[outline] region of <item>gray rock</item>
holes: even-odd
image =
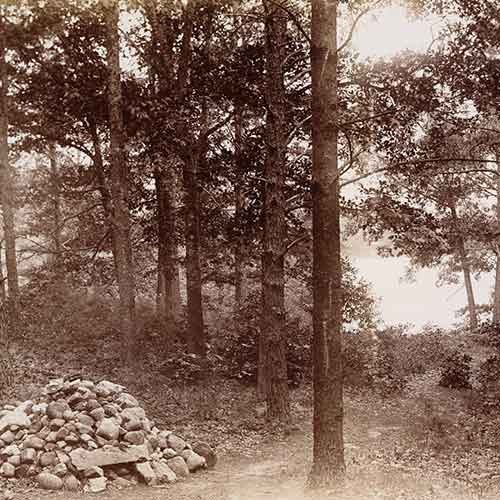
[[[15,476],[15,472],[16,470],[15,466],[9,463],[10,462],[4,462],[0,468],[0,475],[1,475],[7,478],[11,478]]]
[[[36,449],[32,448],[24,448],[22,451],[20,458],[20,462],[28,464],[34,463],[36,459],[37,455]]]
[[[212,468],[216,466],[217,460],[217,456],[214,450],[207,443],[203,442],[197,442],[193,447],[193,451],[199,455],[205,458],[207,467]]]
[[[68,473],[68,469],[65,463],[60,463],[56,465],[53,470],[54,475],[58,476],[59,477],[63,477]]]
[[[133,419],[125,420],[124,418],[124,428],[128,431],[135,431],[140,430],[143,428],[141,420],[140,420],[136,418],[131,418]]]
[[[135,463],[135,469],[137,473],[144,482],[149,485],[154,484],[157,482],[156,474],[155,473],[149,462]]]
[[[191,473],[201,468],[206,468],[206,462],[205,458],[199,455],[190,449],[186,449],[180,454],[185,461],[188,468]]]
[[[69,409],[67,409],[63,414],[63,418],[67,421],[69,421],[73,419],[74,418],[74,414],[73,410]]]
[[[11,411],[3,416],[0,420],[0,433],[2,433],[13,425],[24,428],[25,427],[29,427],[31,423],[30,419],[26,413],[21,409],[17,409]]]
[[[84,434],[92,434],[93,432],[93,427],[82,423],[77,423],[76,426],[78,432],[83,435]]]
[[[124,435],[123,439],[128,442],[135,445],[140,445],[144,443],[144,436],[142,432],[140,431],[130,431],[132,432],[128,432]]]
[[[49,442],[54,443],[57,441],[57,432],[55,431],[51,431],[47,436],[45,439],[45,441]]]
[[[66,401],[57,400],[59,401],[52,402],[48,404],[46,410],[46,414],[49,419],[64,419],[64,412],[71,409]]]
[[[91,478],[104,476],[104,472],[102,468],[98,466],[94,466],[87,469],[85,469],[83,473],[86,478]]]
[[[78,413],[76,416],[77,420],[82,424],[91,428],[95,423],[94,419],[88,415],[84,413]]]
[[[56,453],[52,451],[42,453],[40,457],[39,458],[39,463],[41,467],[46,467],[51,466],[56,464],[58,460],[57,457]]]
[[[38,475],[36,479],[38,484],[42,489],[51,490],[58,490],[62,489],[63,485],[63,480],[56,475],[44,472]]]
[[[176,481],[177,477],[175,473],[167,464],[160,461],[152,461],[151,465],[155,473],[157,478],[160,483],[172,483]]]
[[[75,445],[76,444],[80,441],[80,439],[76,434],[72,433],[68,434],[64,440],[67,443],[71,445]]]
[[[89,412],[95,409],[101,408],[101,405],[98,400],[94,399],[90,399],[87,401],[86,410],[89,411]]]
[[[117,399],[117,403],[123,408],[127,408],[138,407],[139,405],[138,401],[134,397],[127,393],[121,393]]]
[[[57,457],[57,461],[64,464],[69,465],[71,462],[70,458],[68,454],[62,451],[58,450],[55,451]]]
[[[66,438],[70,433],[70,431],[65,427],[61,427],[57,432],[57,433],[56,437],[58,441],[61,440],[65,440]]]
[[[15,467],[18,467],[21,463],[21,456],[17,455],[12,456],[8,457],[7,461],[12,465]],[[35,458],[36,456],[36,451],[35,453]],[[35,450],[30,450],[33,451]]]
[[[167,459],[169,459],[177,456],[178,454],[176,451],[171,448],[168,448],[168,447],[163,450],[163,456]]]
[[[50,422],[49,426],[52,431],[57,431],[62,427],[65,425],[65,420],[62,418],[56,418],[58,419],[54,419],[50,420]]]
[[[106,490],[107,482],[107,481],[106,477],[99,477],[95,478],[92,478],[88,480],[88,487],[90,492],[93,493],[98,493],[102,492]]]
[[[187,445],[186,441],[178,436],[176,436],[176,435],[172,433],[168,435],[167,439],[167,443],[168,447],[173,449],[178,453],[182,452],[187,446]]]
[[[107,381],[100,381],[95,387],[95,391],[98,396],[103,397],[107,397],[111,395],[117,394],[123,391],[124,387],[120,385]]]
[[[185,477],[189,476],[189,470],[187,465],[183,458],[179,456],[167,459],[167,464],[170,468],[175,473],[177,477]]]
[[[119,435],[119,426],[114,419],[110,418],[104,418],[99,424],[97,428],[96,434],[106,439],[111,440],[118,439]]]
[[[7,457],[21,454],[21,452],[18,446],[14,444],[11,444],[3,449],[1,452],[1,454],[7,456]]]
[[[90,451],[79,448],[74,450],[69,454],[73,465],[79,470],[84,470],[93,466],[102,466],[135,462],[141,459],[148,459],[150,454],[146,446],[142,445],[136,446],[132,445],[123,450],[119,448],[111,447],[104,447],[100,449]]]
[[[4,444],[8,445],[12,443],[16,438],[16,435],[9,429],[2,434],[0,435],[0,439]]]
[[[105,404],[103,407],[106,416],[117,416],[120,412],[120,408],[116,405],[112,403],[108,403],[110,404]]]
[[[139,420],[139,421],[146,418],[146,414],[144,409],[138,406],[134,407],[129,407],[124,409],[121,413],[122,418],[125,422],[131,420]]]
[[[128,488],[129,487],[133,486],[133,483],[122,477],[116,477],[111,484],[118,489]]]
[[[32,406],[32,413],[35,414],[45,414],[47,410],[48,406],[48,404],[46,403],[39,403]]]
[[[98,422],[105,418],[105,411],[101,406],[90,411],[89,415],[96,421]]]
[[[23,448],[32,448],[38,450],[39,450],[43,449],[45,445],[45,441],[39,437],[35,435],[30,435],[23,443]]]
[[[81,486],[80,481],[73,475],[68,475],[64,480],[64,488],[67,490],[72,491],[76,491],[80,490]]]

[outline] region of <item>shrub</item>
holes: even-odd
[[[230,324],[224,328],[228,333],[224,332],[224,335],[218,335],[213,349],[222,359],[221,363],[226,376],[246,383],[255,384],[257,380],[258,358],[260,326],[260,294],[256,292],[248,296],[245,307],[240,311],[238,321],[231,320]],[[287,348],[288,378],[290,386],[296,387],[304,380],[310,378],[311,368],[310,333],[308,328],[303,327],[299,318],[290,317],[287,321],[286,329],[287,333]]]
[[[493,348],[500,352],[500,324],[491,322],[482,322],[476,332],[476,337],[479,341],[482,344]]]
[[[464,354],[459,351],[455,351],[445,359],[441,369],[441,374],[439,382],[440,386],[457,389],[470,388],[471,366],[470,364],[472,359],[468,354]]]

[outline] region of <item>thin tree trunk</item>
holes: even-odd
[[[120,309],[124,339],[124,356],[129,361],[133,361],[134,357],[135,329],[135,288],[130,235],[130,225],[128,203],[128,170],[124,150],[123,126],[121,110],[121,84],[119,60],[119,34],[118,30],[119,14],[118,2],[113,0],[109,5],[106,18],[107,24],[107,59],[109,75],[109,86],[108,91],[110,126],[110,190],[112,205],[111,229],[114,237],[114,259],[120,299]]]
[[[158,168],[155,172],[155,179],[158,214],[158,278],[157,311],[165,326],[168,337],[176,336],[177,327],[180,316],[180,300],[178,259],[177,250],[174,198],[175,190],[172,184],[173,174]]]
[[[470,266],[468,262],[468,258],[463,241],[460,241],[458,250],[459,254],[464,277],[464,284],[465,284],[469,316],[469,325],[472,330],[478,327],[477,311],[474,296],[471,274]]]
[[[234,255],[235,263],[235,316],[237,319],[240,315],[242,306],[246,298],[247,293],[246,284],[246,259],[245,244],[243,232],[243,217],[244,205],[242,151],[243,137],[242,138],[243,126],[243,108],[239,105],[235,112],[234,127],[235,139],[234,143],[235,157],[235,178],[234,193],[235,209],[234,222],[236,234]]]
[[[198,180],[198,167],[200,159],[200,148],[196,145],[192,145],[189,160],[184,163],[183,173],[184,189],[185,233],[186,257],[187,316],[187,326],[186,339],[188,351],[204,357],[206,353],[206,336],[204,326],[202,300],[202,284],[200,260],[200,192]]]
[[[62,243],[62,230],[61,223],[62,219],[61,212],[60,174],[56,156],[56,150],[55,145],[51,143],[49,147],[50,175],[51,181],[51,193],[53,208],[53,223],[51,247],[52,253],[51,263],[58,279],[62,276],[60,267]]]
[[[3,268],[3,254],[2,256],[3,248],[3,239],[0,239],[0,303],[3,303],[6,299],[6,291],[5,284],[6,278],[4,277]]]
[[[284,88],[283,67],[286,43],[286,13],[272,2],[264,0],[266,15],[265,31],[266,35],[266,98],[267,105],[266,134],[265,182],[263,212],[262,294],[262,316],[259,353],[263,356],[259,361],[261,368],[261,386],[265,385],[268,418],[286,422],[290,419],[290,408],[287,371],[287,346],[284,289],[284,265],[286,238],[285,204],[284,185],[286,170],[286,105]]]
[[[464,281],[466,292],[469,317],[469,325],[471,329],[475,329],[478,325],[477,312],[472,284],[471,271],[464,240],[462,236],[459,236],[457,244],[457,249],[464,277]],[[451,204],[450,208],[455,225],[458,225],[459,220],[455,205]]]
[[[494,323],[500,323],[500,242],[497,241],[496,246],[496,272],[495,279],[494,302],[493,319]],[[496,215],[497,231],[500,235],[500,150],[495,151],[495,156],[497,167],[496,204]],[[500,240],[500,236],[497,236],[497,240]]]
[[[337,148],[338,131],[337,66],[337,0],[312,0],[312,42],[311,46],[313,177],[312,183],[313,215],[313,346],[314,371],[313,464],[309,479],[309,486],[315,488],[335,486],[343,477],[345,468],[343,430],[343,384],[341,312],[342,308],[339,192]]]
[[[8,295],[15,316],[17,313],[17,304],[19,293],[16,247],[14,196],[14,180],[13,169],[9,162],[8,131],[8,81],[6,61],[5,57],[6,47],[6,38],[3,12],[0,12],[0,82],[1,86],[0,93],[0,190],[3,219],[3,230],[5,243]]]

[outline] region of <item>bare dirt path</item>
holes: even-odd
[[[35,489],[28,491],[16,491],[13,498],[17,500],[42,499],[83,500],[99,497],[111,500],[268,500],[331,499],[342,500],[374,499],[393,500],[449,500],[500,499],[500,486],[490,482],[482,484],[468,482],[466,477],[453,477],[449,470],[440,467],[432,452],[427,458],[426,452],[415,452],[416,437],[425,438],[427,426],[434,416],[424,415],[429,409],[420,388],[414,387],[408,396],[388,400],[360,397],[347,398],[345,421],[345,439],[347,474],[345,487],[341,493],[325,492],[320,495],[309,495],[304,488],[311,461],[312,438],[310,414],[304,415],[297,428],[288,437],[256,447],[250,457],[222,455],[215,469],[194,474],[187,480],[163,487],[147,487],[141,486],[120,490],[111,489],[99,495],[87,493],[45,492]],[[454,411],[459,411],[461,400],[443,396],[442,401],[450,401]]]

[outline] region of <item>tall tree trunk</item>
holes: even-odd
[[[494,301],[493,319],[494,323],[500,323],[500,149],[495,150],[495,156],[497,167],[496,197],[496,213],[497,233],[498,233],[496,245],[496,273],[495,278]]]
[[[238,105],[235,111],[234,126],[235,142],[234,140],[235,160],[235,174],[234,195],[235,209],[234,222],[236,234],[234,254],[235,266],[234,270],[235,276],[235,317],[239,318],[242,306],[246,298],[247,293],[246,286],[246,260],[245,243],[243,233],[244,192],[243,175],[242,154],[243,136],[243,108]]]
[[[13,170],[9,162],[8,133],[8,81],[6,60],[5,56],[6,48],[6,43],[5,22],[3,16],[3,12],[0,12],[0,84],[1,84],[0,95],[0,190],[3,219],[3,231],[5,242],[5,250],[7,275],[8,295],[14,315],[17,313],[17,304],[19,292],[16,250],[15,217],[14,200],[14,179]]]
[[[337,69],[337,0],[312,0],[312,41],[311,45],[313,175],[312,186],[313,210],[313,348],[314,370],[313,464],[308,483],[313,488],[330,487],[342,479],[345,470],[343,430],[343,377],[342,354],[342,311],[339,185],[337,150],[338,128]]]
[[[200,260],[200,191],[198,177],[198,171],[201,149],[198,145],[192,145],[188,161],[185,161],[183,170],[185,227],[186,263],[187,311],[187,326],[186,339],[188,351],[204,357],[206,353],[206,335],[204,327],[202,299],[202,284]]]
[[[468,258],[463,240],[459,244],[458,251],[460,259],[464,277],[464,282],[466,290],[469,318],[469,325],[471,329],[477,328],[478,324],[477,311],[474,296],[471,274],[470,266],[468,260]]]
[[[471,329],[475,329],[478,325],[477,312],[473,290],[470,266],[464,239],[461,235],[458,237],[457,250],[459,257],[464,277],[464,283],[466,291],[467,300],[469,317],[469,325]],[[454,204],[450,204],[450,209],[456,226],[459,222],[459,218]]]
[[[49,147],[50,175],[51,183],[51,193],[53,209],[53,223],[51,247],[52,253],[51,263],[58,279],[62,276],[60,266],[61,260],[62,238],[62,228],[61,223],[62,219],[61,212],[61,197],[60,180],[59,167],[57,162],[55,145],[51,143]]]
[[[3,268],[3,254],[2,256],[3,248],[3,243],[4,243],[3,239],[0,239],[0,303],[3,303],[6,299],[6,291],[5,284],[6,278],[4,277]]]
[[[172,181],[174,177],[173,173],[163,170],[170,167],[163,166],[155,171],[155,179],[158,215],[158,278],[157,311],[163,323],[169,337],[176,336],[177,325],[180,319],[180,303],[179,274],[177,248],[175,214],[175,191]]]
[[[121,108],[122,103],[119,58],[119,33],[118,29],[119,15],[119,9],[117,0],[111,0],[108,7],[106,19],[107,25],[107,60],[109,75],[108,97],[109,103],[110,135],[110,189],[112,209],[111,229],[113,233],[115,270],[118,284],[120,300],[120,309],[124,339],[124,356],[129,361],[133,361],[134,357],[135,329],[135,287],[130,236],[130,226],[128,202],[128,169],[124,152],[123,126]]]
[[[290,417],[290,409],[287,370],[287,346],[284,292],[284,261],[286,249],[286,229],[284,184],[286,172],[286,107],[283,72],[283,64],[285,57],[286,35],[286,13],[272,2],[264,0],[266,15],[265,29],[266,43],[266,100],[267,104],[265,178],[263,213],[262,290],[262,316],[259,353],[263,356],[259,361],[261,368],[261,376],[265,381],[265,389],[268,418],[286,422]]]

